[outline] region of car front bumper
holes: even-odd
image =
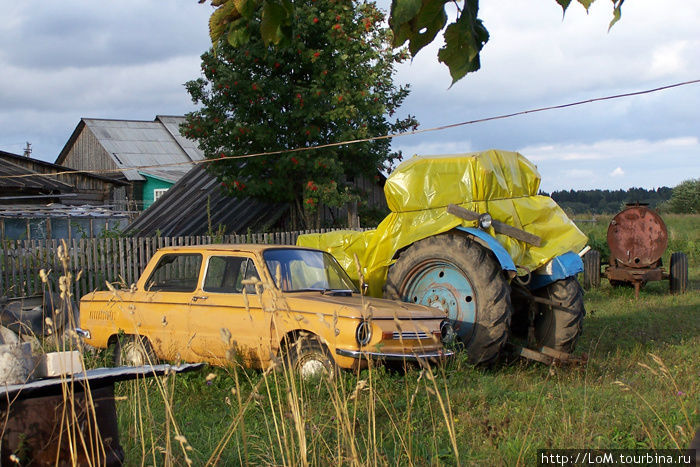
[[[336,349],[336,354],[347,357],[358,359],[385,360],[386,361],[414,361],[436,359],[445,359],[453,356],[454,352],[450,350],[441,350],[407,354],[403,353],[395,353],[373,352],[354,350]]]

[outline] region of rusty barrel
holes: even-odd
[[[646,206],[634,205],[626,208],[615,216],[608,227],[607,240],[611,254],[611,265],[613,258],[620,267],[641,268],[657,267],[658,263],[667,247],[668,239],[667,229],[661,217]]]

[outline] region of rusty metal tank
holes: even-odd
[[[659,266],[660,259],[665,251],[668,243],[668,235],[666,226],[660,216],[644,205],[630,205],[615,216],[608,227],[607,240],[611,255],[611,264],[632,268],[651,268]]]

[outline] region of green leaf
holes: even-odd
[[[445,1],[441,0],[424,0],[423,5],[416,18],[415,24],[413,29],[414,33],[409,42],[409,50],[414,55],[421,49],[433,41],[439,31],[443,29],[447,21],[447,16],[444,10]]]
[[[237,10],[244,18],[250,19],[253,15],[259,6],[259,4],[254,0],[233,0]]]
[[[217,8],[212,14],[209,21],[209,31],[211,40],[213,45],[216,45],[227,29],[227,24],[240,17],[240,13],[237,9],[235,3],[231,1],[227,1]]]
[[[454,83],[464,77],[467,73],[477,71],[480,67],[480,59],[479,55],[483,47],[490,37],[481,20],[477,19],[478,7],[478,0],[467,0],[460,16],[455,23],[449,25],[444,33],[445,44],[438,52],[438,60],[447,65]]]
[[[595,0],[577,0],[586,10],[587,11],[589,10],[590,6]]]
[[[231,46],[235,47],[239,47],[244,45],[248,43],[250,39],[250,35],[248,29],[245,24],[237,27],[230,27],[227,37],[228,42]]]
[[[422,4],[422,0],[393,0],[392,2],[390,15],[392,27],[399,27],[413,19],[417,15],[421,8]]]
[[[554,0],[562,7],[564,14],[571,3],[572,0]]]
[[[288,16],[287,9],[281,3],[270,1],[266,1],[263,6],[261,25],[260,24],[262,38],[266,46],[271,43],[278,44],[283,36],[282,29],[281,29]]]
[[[614,24],[620,20],[621,16],[621,7],[624,1],[625,0],[612,0],[614,8],[613,13],[613,18],[610,23],[609,26],[608,31],[612,28]]]
[[[443,29],[447,21],[447,16],[444,10],[444,6],[447,0],[395,0],[391,7],[400,13],[399,21],[395,19],[392,12],[389,23],[394,35],[393,46],[397,47],[409,40],[409,51],[414,55],[433,40],[439,31]],[[416,11],[416,6],[419,2],[421,7]],[[400,2],[412,2],[410,3],[398,3]]]

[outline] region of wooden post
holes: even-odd
[[[358,212],[358,208],[357,201],[352,201],[347,204],[348,222],[348,228],[352,230],[360,230],[360,222]]]

